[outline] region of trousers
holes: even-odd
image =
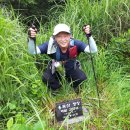
[[[70,69],[66,68],[68,69],[65,69],[65,77],[67,81],[72,83],[72,86],[75,90],[84,80],[88,79],[87,78],[84,72],[80,69],[79,65],[76,65],[76,67],[71,67]],[[49,89],[56,90],[60,88],[61,87],[60,80],[61,82],[61,77],[58,71],[55,71],[52,75],[52,71],[50,67],[48,67],[45,71],[42,77],[42,81],[46,84]]]

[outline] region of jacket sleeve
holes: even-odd
[[[95,41],[92,36],[88,38],[90,39],[89,40],[90,48],[89,45],[87,45],[84,51],[85,52],[91,53],[89,52],[96,53],[97,51],[97,46]]]
[[[29,38],[28,45],[28,52],[31,54],[41,54],[41,52],[38,46],[36,46],[33,39]]]

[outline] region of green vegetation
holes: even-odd
[[[82,25],[85,23],[91,24],[93,36],[97,42],[99,53],[93,56],[100,96],[101,107],[99,108],[91,63],[90,56],[89,54],[82,54],[79,56],[82,66],[88,77],[88,80],[83,83],[80,94],[77,96],[68,83],[63,78],[62,87],[55,97],[47,90],[46,86],[42,83],[41,78],[42,72],[38,71],[35,65],[35,57],[28,54],[27,45],[27,38],[26,27],[21,24],[19,17],[15,16],[13,12],[0,9],[0,74],[1,72],[0,79],[0,129],[3,130],[7,129],[10,130],[58,130],[56,129],[65,130],[89,130],[93,129],[106,130],[129,130],[130,122],[130,71],[130,2],[127,0],[104,0],[98,1],[94,0],[90,2],[87,0],[67,0],[63,13],[55,12],[53,16],[59,15],[53,18],[49,23],[41,24],[40,30],[37,36],[37,41],[39,44],[47,40],[51,36],[54,25],[58,22],[64,22],[70,24],[72,28],[73,35],[76,39],[80,39],[84,41],[87,41],[81,29]],[[59,125],[55,120],[54,111],[55,103],[72,99],[77,98],[82,97],[83,106],[88,108],[90,118],[83,121],[83,122],[71,125],[65,127],[63,124]],[[50,59],[46,56],[38,56],[37,59],[42,59],[43,67],[44,69],[46,66],[46,61]]]
[[[51,16],[51,14],[55,14],[53,12],[57,13],[55,12],[59,11],[63,11],[63,6],[65,5],[65,1],[63,0],[43,0],[45,1],[41,0],[0,0],[0,6],[2,5],[8,7],[10,9],[14,8],[14,12],[16,15],[20,15],[20,16],[22,19],[22,23],[30,25],[32,21],[35,21],[35,25],[36,23],[38,27],[39,25],[39,24],[37,20],[39,20],[43,23],[44,23],[50,20],[49,16]],[[51,12],[50,10],[51,8]]]

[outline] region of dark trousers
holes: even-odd
[[[60,83],[61,79],[60,74],[56,71],[53,75],[51,69],[49,68],[47,68],[44,73],[42,79],[42,80],[50,89],[55,90],[61,87],[61,84]],[[67,81],[72,82],[73,85],[72,85],[75,90],[79,85],[80,84],[85,80],[87,79],[87,78],[84,72],[78,67],[74,68],[76,69],[72,69],[68,71],[66,71],[66,77]]]

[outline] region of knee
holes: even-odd
[[[87,77],[84,73],[82,76],[81,75],[79,79],[81,82],[87,79]]]
[[[48,88],[52,90],[56,90],[60,88],[61,86],[58,80],[45,78],[46,77],[42,77],[43,84],[44,82]]]
[[[46,70],[43,75],[42,77],[42,81],[45,83],[51,80],[52,75],[51,70]]]
[[[60,83],[56,77],[54,76],[56,75],[52,75],[51,73],[51,75],[47,73],[44,73],[42,77],[43,84],[44,82],[48,88],[52,90],[56,90],[60,88],[61,87]]]
[[[77,78],[78,81],[81,82],[86,80],[87,79],[87,75],[86,77],[85,73],[80,73],[78,77]]]
[[[79,78],[75,81],[74,80],[74,84],[76,84],[76,86],[77,86],[87,79],[86,75],[83,76]]]
[[[46,83],[49,81],[50,81],[50,76],[46,74],[43,74],[42,79],[43,82]]]

